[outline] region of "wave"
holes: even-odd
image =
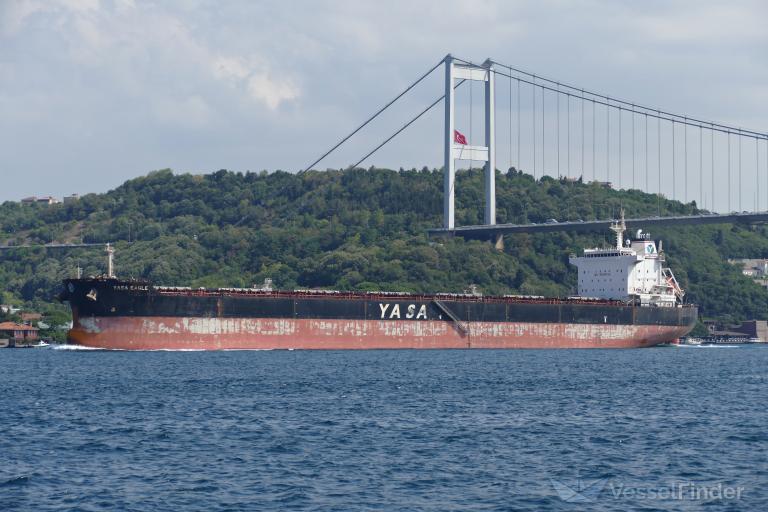
[[[70,350],[74,351],[87,350],[104,350],[104,349],[92,347],[88,347],[80,345],[68,344],[58,344],[56,345],[52,345],[50,349],[57,350]]]

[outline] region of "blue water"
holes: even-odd
[[[176,352],[120,352],[37,349],[0,351],[3,390],[0,399],[0,510],[206,510],[635,510],[768,510],[768,347],[708,348],[694,347],[629,350],[560,351]],[[671,497],[663,492],[681,483],[706,489]]]

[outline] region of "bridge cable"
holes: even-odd
[[[512,78],[510,75],[509,80],[509,98],[508,109],[509,131],[508,135],[509,137],[509,161],[508,170],[512,168],[512,113]]]
[[[606,118],[607,122],[606,133],[606,148],[607,146],[606,155],[606,164],[607,182],[609,183],[611,182],[610,175],[610,108],[609,104],[606,108]]]
[[[517,99],[516,103],[517,107],[517,147],[518,171],[520,171],[522,166],[521,147],[521,114],[520,93],[521,85],[520,80],[517,80]]]
[[[676,201],[676,151],[675,122],[676,121],[672,120],[672,179],[672,199]]]
[[[596,105],[594,101],[592,101],[592,157],[592,181],[595,181],[596,177]]]
[[[631,120],[632,124],[631,129],[632,145],[631,143],[632,151],[632,188],[636,190],[635,171],[635,125],[636,121],[635,116],[635,112],[633,111],[631,116]]]
[[[649,174],[648,151],[648,116],[646,113],[644,117],[645,124],[645,128],[644,132],[645,138],[645,142],[644,146],[645,154],[644,162],[645,166],[645,192],[647,193],[650,191],[649,186]]]
[[[618,150],[618,189],[622,189],[622,126],[622,112],[619,108],[618,113],[618,120],[619,118],[618,127],[618,135],[619,139]]]
[[[356,168],[361,163],[378,151],[382,147],[394,138],[429,111],[445,98],[444,94],[432,103],[381,143],[354,164],[349,167],[352,168]],[[467,79],[462,79],[459,83],[454,86],[454,90],[463,84]]]
[[[739,189],[738,192],[738,196],[739,212],[743,211],[742,202],[742,191],[743,187],[742,182],[742,140],[740,136],[739,140],[738,151],[738,169],[739,181],[738,185]]]
[[[534,181],[537,175],[536,168],[536,128],[536,92],[535,81],[536,77],[534,75],[533,78],[534,83],[532,86],[532,122],[533,144],[533,167]]]
[[[305,172],[312,168],[345,142],[357,133],[387,109],[398,100],[422,81],[441,65],[445,62],[445,58],[441,60],[389,102],[381,108],[363,123],[341,140],[329,150],[302,171]]]
[[[714,128],[723,129],[717,131],[724,131],[743,132],[746,136],[750,136],[768,140],[768,133],[742,129],[718,123],[698,119],[657,109],[638,104],[632,104],[631,102],[615,98],[610,98],[606,95],[594,92],[588,90],[584,90],[588,95],[610,101],[616,104],[631,106],[650,112],[655,112],[659,115],[675,118],[679,124],[685,117],[690,124],[701,125],[710,125]],[[544,77],[536,75],[538,79],[562,87],[578,92],[583,90],[575,86]],[[494,61],[490,61],[517,73],[528,76],[535,76],[531,73],[509,65]],[[469,61],[456,59],[471,65],[475,65]],[[570,94],[565,91],[564,94]]]
[[[756,162],[755,166],[756,172],[756,191],[755,212],[759,211],[760,199],[760,190],[759,167],[759,141],[755,140],[755,148]]]
[[[545,91],[542,87],[542,107],[541,111],[542,133],[542,179],[546,174],[546,149],[545,126]]]
[[[567,137],[568,147],[565,153],[566,157],[566,161],[565,172],[567,177],[571,178],[571,99],[570,95],[565,97],[565,105],[568,110],[568,113],[565,117],[565,119],[568,124],[568,139]]]
[[[728,133],[728,190],[728,202],[727,200],[728,208],[728,213],[732,212],[731,205],[731,183],[732,179],[731,172],[731,135],[732,134]]]
[[[558,179],[561,178],[560,157],[560,97],[559,92],[556,96],[556,104],[557,116],[556,115],[557,122],[556,127],[557,133],[556,132],[557,155],[557,165]]]
[[[657,116],[657,156],[658,160],[657,164],[658,178],[658,215],[661,216],[661,195],[662,191],[661,170],[661,118]]]
[[[580,175],[583,181],[585,177],[585,139],[585,133],[584,104],[583,91],[582,96],[580,103],[581,119],[581,156]]]
[[[712,212],[715,208],[715,170],[714,166],[715,160],[715,133],[713,129],[710,132],[711,137],[710,146],[710,150],[711,163],[710,167],[711,173],[711,202]]]
[[[684,141],[683,139],[684,154],[684,202],[688,202],[688,155],[687,146],[688,136],[687,125],[683,125],[684,127]]]
[[[700,173],[699,180],[700,187],[699,203],[698,207],[700,209],[704,207],[703,190],[703,130],[700,126],[699,131],[699,168]]]
[[[719,132],[736,134],[744,137],[757,138],[761,140],[768,140],[768,133],[743,129],[690,117],[632,103],[604,95],[590,92],[585,90],[587,94],[594,96],[596,103],[603,105],[609,105],[614,108],[620,110],[632,111],[631,105],[634,105],[635,113],[647,113],[653,117],[660,117],[664,120],[670,121],[674,120],[678,124],[687,124],[691,126],[700,126],[709,125],[708,129],[713,129]],[[581,89],[536,75],[539,79],[576,91],[575,93],[560,91],[561,94],[578,97],[576,93],[580,94]],[[535,86],[554,92],[558,89],[540,84]],[[475,66],[479,66],[469,61],[456,58],[460,61]],[[509,68],[508,65],[492,61],[500,66]],[[495,72],[502,76],[510,76],[501,71]],[[517,77],[522,82],[532,84],[530,81]],[[531,75],[512,68],[513,71]]]

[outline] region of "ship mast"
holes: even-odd
[[[106,245],[105,251],[107,255],[107,278],[115,278],[114,271],[114,260],[113,262],[114,254],[114,248],[108,242]]]
[[[616,246],[617,250],[621,250],[623,247],[623,234],[626,229],[625,219],[625,215],[623,207],[620,212],[620,221],[614,221],[610,227],[611,230],[615,233],[616,237]]]

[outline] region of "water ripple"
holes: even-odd
[[[768,413],[763,401],[768,391],[768,347],[744,347],[728,350],[484,351],[407,351],[323,352],[281,351],[208,353],[83,351],[70,347],[56,351],[0,350],[5,379],[0,401],[0,507],[4,510],[311,510],[643,510],[768,510]],[[740,500],[648,499],[637,494],[688,483],[698,486],[744,487]],[[570,503],[568,494],[591,501]]]

